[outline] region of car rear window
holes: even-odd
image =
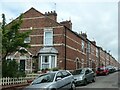
[[[71,73],[74,75],[83,74],[84,73],[82,69],[78,70],[76,70]]]
[[[98,68],[97,70],[99,71],[104,70],[106,69],[104,68]]]

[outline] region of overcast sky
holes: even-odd
[[[32,7],[33,7],[43,13],[50,11],[56,10],[58,16],[57,21],[58,19],[58,22],[65,20],[71,20],[72,22],[73,28],[72,30],[77,32],[80,33],[81,31],[87,33],[89,39],[91,40],[95,40],[98,46],[100,46],[105,50],[108,52],[109,50],[111,51],[110,54],[117,59],[118,59],[118,0],[105,0],[107,1],[101,0],[70,0],[72,1],[66,0],[57,0],[36,0],[37,1],[33,0],[11,0],[12,1],[6,0],[1,0],[0,5],[0,14],[3,13],[5,13],[7,22],[9,22],[13,19],[14,19],[22,13],[23,13]],[[1,22],[1,17],[0,20]]]

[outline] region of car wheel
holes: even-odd
[[[95,76],[92,81],[93,82],[97,81],[96,80]]]
[[[84,83],[84,85],[87,85],[87,80],[85,78]]]
[[[57,90],[54,88],[50,89],[53,90]]]
[[[73,82],[71,85],[71,89],[69,90],[76,90],[75,84]]]
[[[108,73],[104,73],[105,77],[107,74]]]

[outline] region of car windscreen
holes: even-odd
[[[54,80],[55,74],[56,73],[49,73],[41,75],[32,82],[32,84],[38,84],[43,83],[52,82]]]
[[[74,75],[84,74],[84,72],[81,68],[80,70],[76,70],[71,73]]]
[[[112,69],[114,67],[110,66],[105,67],[108,69]]]

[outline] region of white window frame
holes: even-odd
[[[41,62],[41,68],[42,66],[47,64],[48,65],[48,69],[50,64],[49,58],[51,58],[47,55],[44,55],[44,57],[47,56],[48,60],[48,62],[43,62],[43,55],[41,60],[42,64]]]
[[[26,37],[24,40],[24,43],[30,43],[31,39],[30,37]]]
[[[96,57],[98,57],[98,48],[96,48]]]
[[[48,60],[49,65],[49,69],[51,69],[51,67],[52,61],[51,63],[52,56],[55,56],[55,67],[53,68],[57,67],[57,55],[55,54],[41,54],[39,57],[39,65],[38,65],[40,69],[43,69],[42,64],[43,66],[42,58],[43,60],[43,56],[48,56],[49,58],[49,62]]]
[[[88,53],[91,53],[91,44],[92,43],[88,42]]]
[[[82,52],[84,52],[85,46],[85,44],[83,40],[82,39],[82,44],[81,42],[82,47],[81,48]]]
[[[44,39],[43,37],[44,41],[43,39],[44,42],[44,46],[53,46],[53,29],[51,28],[44,28]],[[50,44],[46,44],[46,43],[45,39],[46,41],[46,36],[45,36],[47,32],[50,32],[52,35],[51,39],[52,39]],[[50,38],[49,37],[49,39],[50,39]]]

